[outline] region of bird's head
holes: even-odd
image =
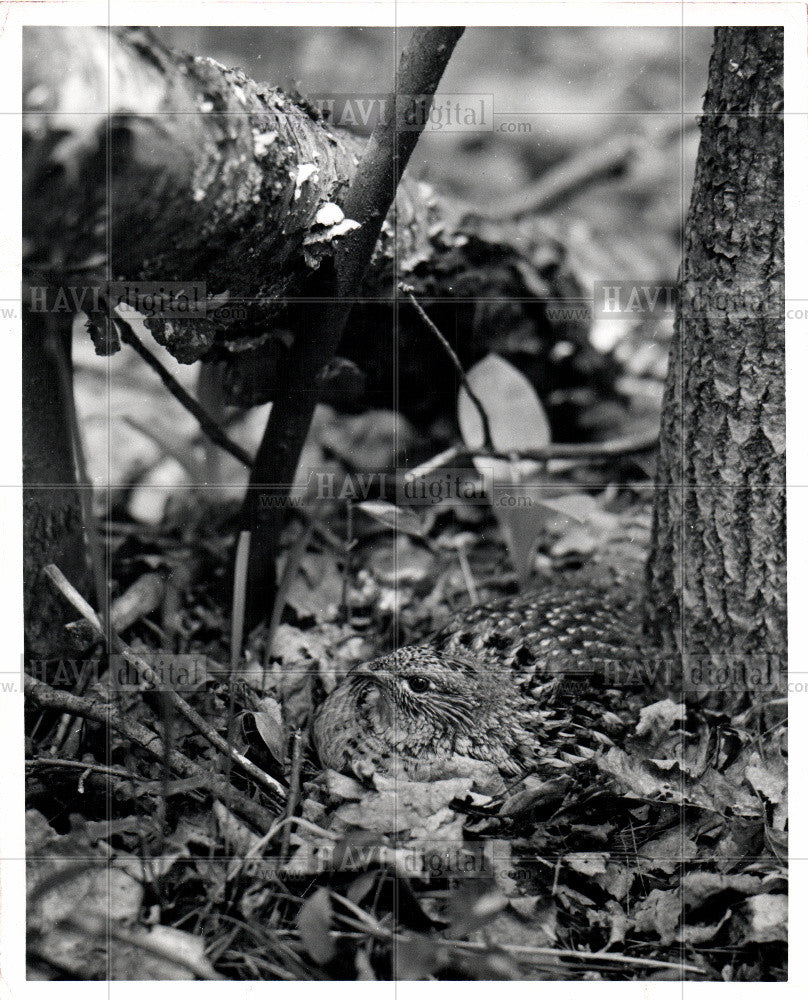
[[[413,764],[446,762],[454,757],[472,758],[495,765],[507,774],[520,770],[537,738],[529,729],[533,716],[530,702],[514,681],[510,670],[499,665],[442,653],[427,646],[410,646],[354,668],[322,704],[314,720],[314,743],[323,765],[339,771],[352,771],[358,761],[368,761],[377,771],[412,770]]]

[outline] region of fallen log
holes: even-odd
[[[152,334],[182,362],[225,359],[224,385],[228,401],[246,407],[273,399],[283,383],[283,368],[306,306],[325,293],[322,264],[351,225],[336,206],[352,178],[364,140],[331,127],[305,99],[256,82],[212,60],[168,51],[146,29],[29,28],[24,62],[24,273],[27,297],[36,308],[46,303],[63,311],[84,309],[91,317],[98,350],[117,350],[116,333],[105,325],[103,291],[147,308],[152,301],[136,295],[165,287],[168,313],[147,318]],[[451,365],[408,305],[396,305],[398,280],[406,280],[466,367],[492,349],[511,359],[529,376],[547,402],[551,422],[559,440],[580,438],[570,395],[583,387],[611,396],[616,367],[588,344],[585,313],[550,316],[554,303],[579,304],[583,291],[561,243],[536,218],[508,221],[486,218],[405,175],[380,237],[340,349],[341,360],[321,380],[330,402],[346,410],[396,406],[420,424],[452,412],[457,388]],[[195,293],[202,307],[192,315],[171,312],[171,292]]]

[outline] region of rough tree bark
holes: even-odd
[[[783,31],[776,28],[717,28],[710,68],[694,187],[686,224],[680,303],[664,401],[652,550],[648,566],[649,627],[653,635],[682,654],[686,682],[696,688],[777,686],[786,660],[785,424],[783,134]]]

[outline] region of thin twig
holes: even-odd
[[[234,584],[232,608],[231,640],[230,647],[230,670],[231,682],[235,678],[242,653],[243,644],[247,565],[249,557],[250,542],[251,536],[249,531],[239,532],[234,570]]]
[[[201,429],[210,440],[224,450],[228,452],[248,468],[252,466],[252,459],[247,452],[229,438],[201,405],[177,380],[138,338],[129,322],[116,314],[114,320],[120,331],[122,341],[130,345],[140,356],[158,375],[168,390],[197,421]]]
[[[37,757],[25,761],[26,768],[40,768],[78,770],[89,773],[97,773],[112,777],[120,778],[127,781],[136,780],[151,782],[151,779],[139,779],[125,768],[88,762],[46,757]]]
[[[596,963],[616,964],[658,969],[670,969],[682,972],[688,972],[704,976],[706,972],[697,966],[681,963],[602,952],[582,952],[569,949],[555,949],[547,947],[515,944],[511,945],[503,945],[503,949],[514,955],[523,955],[527,957],[546,957]],[[486,942],[468,942],[446,939],[444,943],[459,950],[482,952],[491,947]]]
[[[53,322],[48,322],[46,329],[45,350],[50,354],[54,367],[66,423],[69,429],[78,488],[78,496],[86,538],[96,597],[101,621],[106,625],[109,619],[109,591],[107,586],[102,544],[92,501],[93,492],[87,466],[84,442],[76,412],[73,379],[68,367],[64,342],[55,329]],[[51,752],[56,753],[64,744],[73,718],[66,713],[61,719],[51,745]],[[88,678],[85,670],[74,688],[75,694],[81,694]],[[101,639],[105,642],[106,627],[102,629]]]
[[[133,652],[114,631],[110,629],[110,646],[113,651],[122,655],[128,664],[133,667],[140,679],[155,689],[163,692],[168,702],[202,735],[217,749],[226,754],[236,763],[278,804],[285,802],[286,792],[282,785],[237,751],[222,737],[175,691],[161,680],[148,663]],[[58,589],[81,615],[101,634],[101,624],[96,613],[54,564],[48,564],[43,570]]]
[[[43,682],[35,680],[27,674],[23,677],[25,694],[43,709],[53,709],[69,713],[113,728],[128,741],[142,748],[162,763],[185,777],[197,779],[202,787],[231,806],[233,810],[260,829],[268,829],[276,817],[273,813],[230,785],[221,777],[197,765],[176,749],[168,750],[159,736],[141,724],[124,716],[113,706],[93,702],[53,688]]]
[[[479,597],[465,547],[459,544],[456,548],[459,562],[468,593],[470,601],[473,605],[479,603]]]
[[[25,761],[26,769],[78,770],[82,772],[82,782],[86,774],[97,774],[120,780],[122,784],[136,785],[142,792],[162,792],[166,790],[166,783],[162,780],[158,780],[142,777],[124,768],[109,765],[57,758],[37,757]],[[169,795],[187,794],[200,789],[207,790],[207,779],[203,780],[198,776],[167,781]]]
[[[427,478],[445,466],[453,464],[459,458],[461,458],[468,453],[462,445],[455,445],[437,454],[411,470],[407,470],[403,475],[417,479],[422,479]]]
[[[350,622],[352,614],[350,581],[352,568],[352,551],[355,541],[353,534],[353,504],[350,498],[346,500],[346,538],[344,548],[344,557],[342,561],[342,582],[341,611],[344,622]]]
[[[109,612],[109,598],[100,536],[92,504],[92,485],[88,473],[84,446],[75,406],[72,376],[69,372],[62,341],[50,325],[46,342],[46,349],[50,354],[55,367],[66,422],[69,428],[78,485],[78,492],[93,575],[95,592],[101,621],[107,624]],[[101,639],[106,641],[103,629]]]
[[[233,728],[235,713],[235,684],[242,653],[244,635],[246,582],[250,543],[250,531],[241,531],[239,535],[234,566],[229,675],[229,689],[227,731],[227,740],[229,745],[233,740]],[[230,780],[232,764],[232,758],[228,755],[226,759],[226,779]]]
[[[341,839],[340,835],[317,825],[301,816],[287,816],[274,822],[272,827],[261,841],[254,845],[247,854],[248,859],[258,855],[261,849],[276,836],[279,831],[290,825],[303,829],[320,838],[332,841],[336,843]]]
[[[494,450],[494,447],[488,415],[481,401],[469,383],[465,372],[456,353],[449,342],[424,310],[414,295],[411,287],[403,283],[399,283],[398,287],[401,292],[405,294],[424,323],[440,343],[453,365],[464,389],[477,410],[481,420],[483,435],[483,448]]]
[[[286,818],[291,820],[297,808],[300,794],[300,780],[302,765],[302,733],[298,728],[293,735],[291,768],[289,787],[289,794],[286,809]],[[280,853],[282,862],[286,861],[289,852],[291,832],[291,824],[287,823],[283,830]]]
[[[653,450],[659,443],[659,432],[655,430],[599,442],[551,443],[542,448],[504,452],[479,448],[468,448],[462,444],[454,445],[433,456],[418,466],[402,472],[400,482],[405,483],[409,479],[425,479],[447,466],[468,461],[474,457],[496,458],[511,462],[523,460],[542,462],[567,462],[574,466]],[[339,456],[341,461],[349,462],[348,456]],[[295,514],[303,508],[295,508]]]
[[[615,965],[626,965],[658,969],[670,969],[702,975],[706,974],[704,970],[692,965],[661,960],[629,956],[605,952],[588,952],[531,945],[503,944],[502,949],[512,956],[573,960],[595,964],[599,962]],[[333,892],[332,896],[359,918],[354,924],[378,939],[397,944],[408,942],[410,938],[406,935],[388,930],[344,896]],[[483,941],[465,941],[437,937],[434,943],[461,951],[484,952],[490,949],[491,945]],[[337,914],[338,919],[349,922],[346,917]]]
[[[469,449],[468,455],[510,460],[514,458],[541,461],[556,459],[606,459],[650,450],[657,446],[659,439],[659,431],[655,431],[599,442],[591,442],[551,444],[543,448],[521,450],[517,452],[487,451],[483,449]]]
[[[542,448],[520,450],[516,452],[504,452],[492,449],[455,446],[444,451],[404,474],[405,478],[425,478],[451,463],[464,461],[474,457],[492,458],[508,461],[526,460],[544,462],[567,459],[582,462],[604,460],[649,451],[657,446],[660,434],[656,431],[598,442],[550,444]]]

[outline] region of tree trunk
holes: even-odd
[[[71,317],[26,311],[23,317],[23,347],[22,370],[24,598],[24,626],[27,653],[39,656],[54,656],[67,649],[63,623],[75,617],[41,571],[44,565],[54,561],[76,587],[84,588],[86,572],[83,525],[74,465],[71,439],[57,366],[52,351],[60,348],[70,370],[71,334]]]
[[[716,28],[693,192],[686,224],[680,302],[664,400],[652,547],[648,568],[648,625],[652,636],[681,653],[685,684],[697,690],[738,690],[779,685],[786,660],[785,424],[782,28]]]

